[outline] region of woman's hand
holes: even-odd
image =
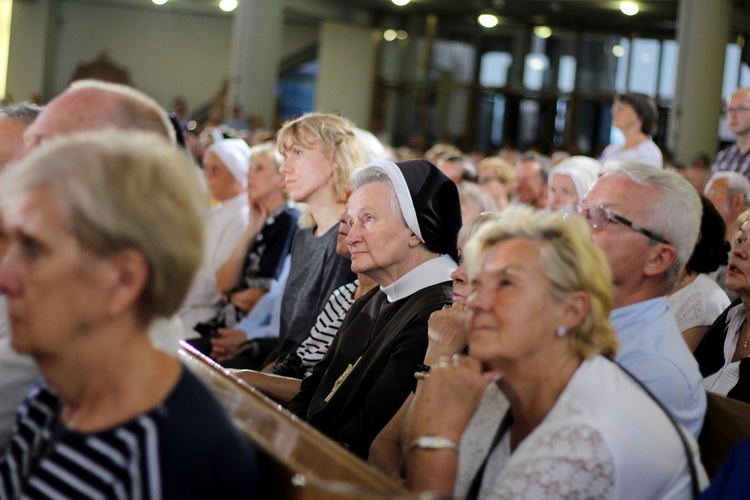
[[[487,384],[493,379],[492,375],[482,374],[480,362],[472,358],[456,354],[449,358],[444,357],[432,367],[427,378],[419,384],[406,422],[406,446],[419,436],[436,435],[458,442],[480,402]]]
[[[429,342],[424,363],[430,365],[438,361],[442,357],[460,353],[464,350],[468,342],[468,324],[469,312],[465,307],[464,303],[458,303],[448,308],[432,312],[428,322],[428,334]]]
[[[219,337],[211,339],[212,347],[211,357],[219,362],[224,361],[229,358],[234,354],[241,343],[247,340],[247,333],[241,330],[224,328],[220,328],[218,331]]]

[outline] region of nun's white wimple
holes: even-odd
[[[368,166],[375,166],[383,169],[391,180],[406,224],[419,239],[420,241],[425,242],[422,236],[412,198],[405,179],[401,171],[395,163],[383,160],[369,162]]]

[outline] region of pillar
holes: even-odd
[[[732,7],[729,0],[679,0],[677,38],[679,49],[675,93],[667,139],[668,146],[677,161],[687,163],[697,152],[704,151],[712,155],[716,152],[718,143],[717,134],[721,107],[722,83],[726,46],[729,36]]]

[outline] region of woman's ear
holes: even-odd
[[[125,249],[107,260],[113,273],[111,293],[108,310],[109,317],[116,317],[135,306],[147,284],[149,273],[149,265],[143,253],[135,249]]]
[[[565,300],[563,308],[563,317],[561,324],[566,326],[569,331],[582,323],[590,308],[590,301],[588,295],[582,291],[577,291],[570,294]]]

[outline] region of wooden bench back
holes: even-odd
[[[722,464],[737,444],[750,436],[750,404],[709,392],[707,392],[708,405],[704,425],[698,440],[701,454],[701,459],[708,475],[712,478],[718,471]]]
[[[322,498],[333,499],[388,498],[416,498],[397,483],[340,446],[318,431],[230,373],[212,360],[206,357],[184,342],[178,356],[180,360],[202,379],[211,389],[225,407],[236,424],[247,437],[258,449],[264,474],[272,486],[273,498],[304,499]]]

